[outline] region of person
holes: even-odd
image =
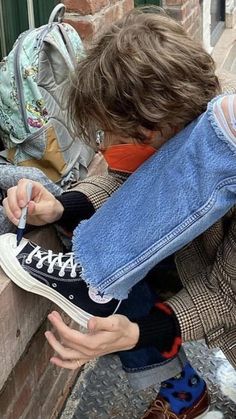
[[[164,133],[169,130],[173,131],[173,129],[177,132],[182,126],[187,125],[184,131],[185,140],[190,135],[193,128],[192,124],[188,125],[192,120],[201,114],[206,108],[207,104],[217,92],[218,84],[217,79],[214,74],[212,61],[208,55],[199,47],[196,46],[185,34],[181,26],[164,16],[155,16],[146,12],[145,17],[143,12],[134,12],[123,21],[112,27],[110,32],[105,36],[102,39],[104,43],[98,44],[97,49],[95,47],[94,51],[102,51],[103,58],[105,56],[104,65],[107,63],[110,65],[101,69],[101,60],[98,60],[99,64],[98,66],[92,65],[89,67],[94,70],[93,76],[91,79],[91,73],[89,73],[90,79],[86,79],[94,81],[89,85],[93,87],[87,92],[85,88],[83,92],[83,84],[78,83],[77,95],[75,95],[76,101],[73,108],[75,111],[79,98],[83,97],[85,100],[84,104],[89,105],[90,111],[87,115],[86,105],[85,107],[85,111],[80,113],[82,123],[80,127],[85,136],[88,135],[95,139],[94,134],[101,124],[102,129],[109,132],[111,131],[121,135],[135,138],[140,141],[147,142],[158,140],[159,136],[159,143],[164,142],[168,139],[168,134],[166,137],[157,133],[157,130],[160,134],[160,130]],[[123,326],[128,326],[124,330],[122,326],[118,331],[120,334],[123,330],[123,337],[121,337],[121,342],[119,342],[119,338],[116,334],[116,344],[113,346],[115,350],[131,348],[135,346],[140,337],[143,339],[145,328],[137,327],[138,322],[131,322],[127,319],[119,315],[115,315],[111,318],[101,320],[105,325],[108,320],[108,332],[110,326],[111,332],[115,328],[117,329],[116,325],[123,321]],[[65,354],[69,357],[64,363],[57,358],[53,360],[57,365],[75,367],[76,363],[73,356],[79,354],[76,359],[83,357],[83,348],[77,351],[75,347],[78,343],[75,338],[78,337],[78,341],[81,342],[82,338],[81,334],[71,333],[66,341],[69,342],[69,346],[72,350],[68,356],[68,351],[64,348],[62,353],[62,347],[59,348],[58,353],[65,358]],[[158,338],[153,331],[159,330],[160,317],[157,321],[155,312],[155,328],[149,315],[145,320],[147,325],[151,325],[149,331],[145,344],[150,344],[150,339],[155,340]],[[152,55],[150,52],[150,47],[152,44],[148,41],[151,36],[156,40],[158,38],[156,37],[157,21],[158,23],[160,45],[159,51],[155,49],[158,53],[154,54],[154,56],[158,62],[158,66],[154,66]],[[78,72],[78,79],[83,73],[84,87],[88,88],[88,84],[84,78],[86,73],[89,69],[88,64],[93,64],[92,55],[88,55],[88,57],[82,62]],[[178,406],[177,417],[181,417],[182,413],[194,415],[190,417],[195,417],[200,414],[196,409],[196,405],[198,405],[199,397],[194,397],[190,394],[191,401],[194,398],[194,410],[191,405],[191,412],[189,412],[189,407],[184,409],[184,413]],[[155,403],[155,409],[162,408],[163,411],[166,411],[166,407],[164,401],[166,397],[170,403],[170,409],[174,415],[175,414],[172,408],[172,402],[171,397],[164,392],[164,398],[160,399],[160,397]],[[134,77],[132,80],[128,78],[128,85],[126,77],[130,75],[136,75],[140,85],[141,78],[143,81],[143,85],[141,82],[142,94],[139,90],[140,97],[133,88]],[[190,63],[186,60],[178,61],[175,55],[176,51],[181,53],[182,59],[185,52],[193,65],[192,71],[187,70],[185,65]],[[113,211],[116,216],[112,232],[118,224],[122,226],[122,230],[124,234],[123,221],[127,229],[127,224],[125,219],[117,217],[117,211]],[[80,233],[87,230],[90,234],[89,226],[98,219],[96,215],[91,218],[91,224],[87,223],[81,225]],[[124,84],[121,83],[122,79],[120,76],[124,70],[124,59],[128,60],[129,58],[132,63],[132,67],[127,66],[125,74],[126,76],[123,81]],[[149,61],[143,64],[143,59],[145,55],[143,50],[141,48],[142,61],[138,53],[141,45],[146,48],[146,55]],[[97,241],[97,234],[94,238],[94,229],[93,232],[93,238],[91,241],[91,234],[88,235],[91,246],[96,240],[96,250],[98,250]],[[166,75],[167,68],[172,76],[171,83],[169,78],[168,80],[168,86],[165,82],[164,73]],[[59,318],[55,315],[51,315],[51,319],[59,329],[58,322],[61,324]],[[36,210],[36,206],[35,202],[30,202],[29,207],[29,213],[31,207],[32,215]],[[217,111],[221,109],[221,102],[217,101],[214,115],[217,115]],[[109,66],[111,71],[113,63],[121,65],[112,72],[108,71]],[[115,61],[114,58],[115,56],[114,51],[119,53],[122,59]],[[168,151],[167,147],[170,143],[173,151],[174,146],[172,141],[170,141],[162,148]],[[117,203],[117,197],[120,192],[116,192],[116,197],[111,198],[112,204]],[[104,352],[110,352],[112,351],[108,340],[108,346],[105,346]],[[84,354],[84,360],[88,359],[91,355],[91,351],[87,350],[88,352]],[[96,351],[93,346],[92,354],[101,354],[99,346]],[[79,237],[77,233],[75,237],[76,241],[74,247],[76,252],[78,248],[77,243]],[[60,207],[60,212],[53,221],[60,217],[65,209]],[[203,71],[199,72],[200,57],[203,59],[202,65]],[[129,42],[124,43],[124,33],[129,36]],[[56,344],[51,335],[48,335],[51,345]],[[102,337],[113,336],[115,335],[113,333],[103,333]],[[138,33],[142,34],[138,37],[138,41],[135,45],[134,39],[135,41],[134,33],[137,37]],[[112,74],[112,81],[119,80],[119,86],[109,80]],[[166,388],[170,388],[174,384],[171,382],[166,383]],[[171,323],[171,327],[176,326],[175,330],[177,330],[178,326],[175,321]],[[140,43],[143,38],[144,33],[147,34],[142,45]],[[97,277],[103,279],[103,275],[100,276],[100,272],[96,272]],[[100,104],[113,106],[113,109],[102,106]],[[89,325],[94,325],[94,319],[89,320]],[[100,86],[100,91],[95,82],[101,81]],[[42,198],[38,192],[36,202]],[[161,162],[163,157],[160,149],[160,155],[159,162]],[[17,218],[11,214],[12,219],[17,223]],[[171,313],[170,317],[174,318],[169,305],[167,307]],[[104,207],[104,211],[110,208],[106,203]],[[101,209],[97,214],[99,218],[103,212]],[[130,288],[130,283],[128,280],[125,288]],[[193,75],[193,85],[190,84],[191,75]],[[198,96],[201,88],[204,95]],[[125,184],[121,189],[121,193],[126,189]],[[122,49],[123,44],[126,49],[126,55]],[[127,237],[127,233],[123,235],[123,242]],[[155,102],[155,98],[157,91],[159,95],[158,98]],[[177,48],[178,45],[182,39],[181,48]],[[160,68],[162,71],[158,79],[158,72]],[[110,61],[108,61],[108,51],[110,51]],[[124,249],[127,253],[127,244],[125,243]],[[203,118],[200,120],[202,124],[206,120]],[[174,32],[175,36],[171,36],[170,32]],[[131,108],[134,101],[136,107]],[[94,125],[87,121],[95,121]],[[158,176],[163,176],[163,174],[158,172]],[[151,160],[151,163],[156,156],[155,154]],[[133,49],[137,55],[131,53]],[[104,221],[108,224],[108,217]],[[85,92],[90,94],[84,97]],[[182,137],[177,135],[178,138],[183,139],[183,134]],[[147,164],[146,162],[145,167],[144,172],[147,168]],[[92,336],[87,336],[87,339],[92,338]],[[196,376],[195,381],[200,381]],[[16,200],[12,203],[16,206]],[[106,254],[104,253],[106,260],[108,259]],[[95,325],[99,320],[95,319]],[[150,188],[147,188],[148,191],[150,195]],[[141,277],[144,272],[139,273]],[[87,241],[84,247],[88,246]],[[75,342],[71,341],[72,336],[74,340]],[[167,47],[172,47],[171,51]],[[154,86],[158,90],[155,92]],[[156,193],[158,187],[154,189]],[[164,198],[161,194],[159,198]],[[67,334],[70,332],[66,328]],[[192,97],[193,102],[189,101]],[[120,219],[121,223],[116,222]],[[144,243],[147,238],[145,235]],[[111,100],[113,92],[113,101]],[[131,180],[135,174],[130,177]],[[104,49],[104,45],[108,47]],[[184,44],[186,44],[186,48],[184,48]],[[117,49],[113,49],[116,45]],[[163,62],[162,58],[161,52],[163,55]],[[159,84],[158,86],[157,80],[159,80]],[[161,84],[163,88],[161,92]],[[179,140],[178,146],[181,144]],[[136,212],[138,208],[135,206]],[[146,230],[150,233],[150,229]],[[84,246],[84,242],[80,249]],[[148,267],[152,267],[150,263]],[[107,328],[104,326],[105,332]],[[111,43],[113,42],[112,47],[111,49]],[[142,118],[139,117],[142,113]],[[222,122],[225,122],[224,117]],[[191,140],[189,145],[192,145]],[[124,206],[124,201],[121,202]],[[127,331],[132,332],[127,334]],[[170,95],[172,91],[173,96]],[[165,170],[165,177],[167,173]],[[147,217],[144,221],[149,219]],[[142,228],[142,221],[140,225]],[[129,342],[127,345],[127,338]],[[123,289],[122,292],[126,293]],[[101,336],[102,332],[98,335]],[[97,80],[95,76],[98,76]],[[107,81],[107,85],[104,83]],[[92,90],[94,94],[93,98]],[[150,91],[150,97],[148,94]],[[145,98],[147,99],[145,104]],[[99,234],[101,231],[99,228]],[[136,176],[134,183],[137,178]],[[59,208],[58,202],[57,207]],[[173,63],[173,58],[175,59]],[[101,71],[99,75],[99,70]],[[146,199],[146,194],[144,194]],[[166,311],[166,306],[164,306]],[[104,342],[102,346],[104,347]]]

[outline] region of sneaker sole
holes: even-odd
[[[23,269],[18,261],[15,256],[13,257],[9,256],[9,252],[7,252],[7,245],[2,246],[0,256],[0,264],[3,270],[12,281],[21,288],[27,291],[35,294],[44,297],[54,303],[62,309],[70,317],[77,323],[78,323],[82,326],[87,328],[87,321],[94,316],[84,311],[70,302],[60,294],[50,287],[39,282],[35,285],[35,279],[31,277],[29,273]]]

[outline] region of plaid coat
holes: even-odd
[[[219,221],[188,245],[176,253],[176,266],[184,288],[168,301],[175,312],[180,324],[183,341],[196,340],[204,338],[209,347],[219,347],[234,366],[236,366],[236,205]],[[106,176],[94,176],[83,181],[76,188],[87,195],[97,210],[115,190],[119,188],[128,175],[124,173],[111,172]]]
[[[176,266],[184,288],[175,296],[171,298],[168,302],[174,310],[178,318],[181,329],[183,341],[196,340],[204,338],[209,347],[219,347],[234,367],[236,367],[236,205],[226,215],[210,228],[188,245],[176,253]],[[223,91],[227,93],[236,93],[236,81],[235,76],[227,72],[223,73],[219,75]]]
[[[168,301],[175,312],[180,324],[183,341],[196,340],[204,338],[209,347],[219,347],[224,353],[232,365],[236,367],[236,205],[226,215],[210,228],[184,248],[176,253],[176,266],[184,288]],[[127,173],[119,173],[111,170],[107,176],[94,176],[84,180],[78,185],[78,189],[88,197],[97,210],[114,191],[118,189],[128,177]],[[226,93],[236,93],[236,81],[228,74],[221,74],[221,82]]]
[[[226,215],[210,228],[188,245],[176,253],[176,264],[183,286],[182,290],[168,301],[174,310],[180,323],[183,341],[196,340],[204,338],[209,347],[219,347],[224,353],[231,363],[236,367],[236,205]]]

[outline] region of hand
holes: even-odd
[[[28,204],[28,208],[27,223],[32,225],[39,226],[54,222],[61,218],[64,209],[61,203],[44,187],[38,182],[26,179],[21,179],[17,186],[9,188],[7,192],[7,197],[3,201],[3,206],[6,214],[10,221],[17,226],[21,215],[21,209]],[[31,199],[28,203],[27,196],[26,186],[28,182],[32,182],[32,194]]]
[[[106,318],[96,317],[91,318],[88,322],[88,333],[85,334],[66,326],[58,312],[54,311],[47,316],[54,327],[59,336],[59,341],[52,332],[48,331],[45,334],[48,341],[57,354],[57,356],[53,356],[50,361],[54,364],[60,367],[74,370],[91,360],[102,355],[130,349],[134,347],[138,340],[139,336],[139,328],[137,324],[132,322],[126,317],[122,315],[112,315]]]

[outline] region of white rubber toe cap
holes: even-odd
[[[16,234],[10,233],[5,233],[7,234],[0,235],[0,254],[5,253],[6,251],[11,253],[12,255],[17,256],[25,246],[28,242],[28,240],[24,238],[23,237],[18,247],[17,245],[16,238]]]

